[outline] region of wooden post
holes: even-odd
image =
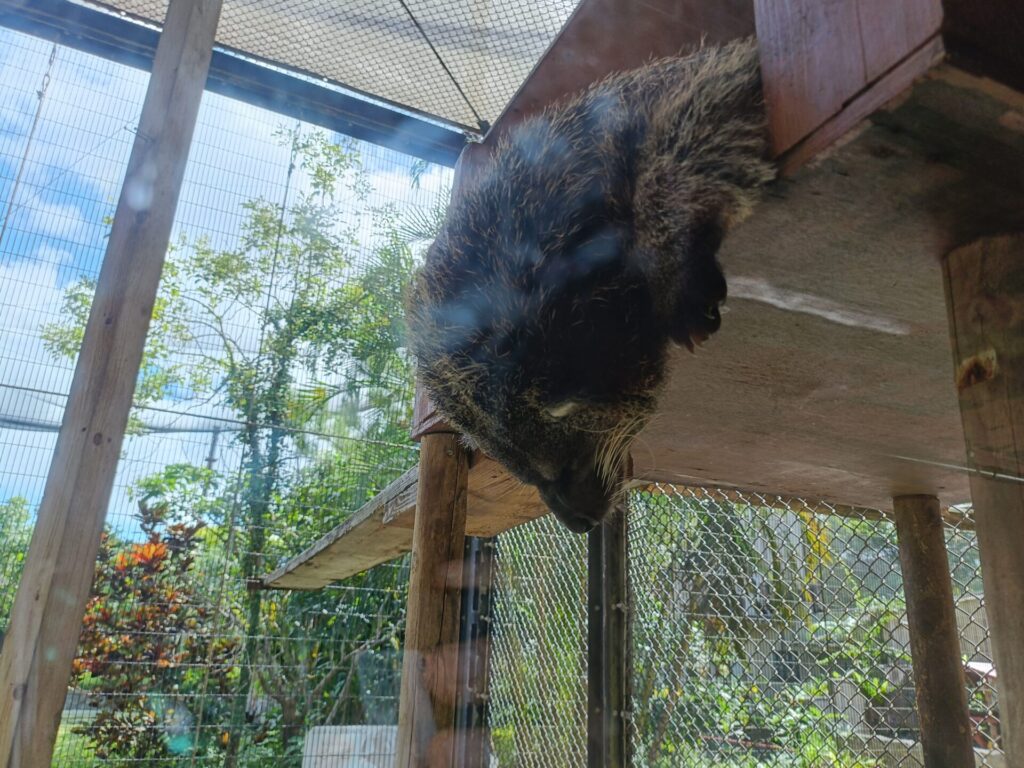
[[[456,434],[434,433],[422,436],[407,614],[396,757],[396,768],[447,768],[454,765],[457,688],[459,621],[467,500],[468,454]]]
[[[605,670],[605,626],[606,596],[604,588],[604,524],[597,526],[588,533],[587,584],[587,679],[588,687],[587,710],[587,768],[604,768],[607,742],[607,721],[605,715],[605,692],[607,677]]]
[[[207,75],[221,0],[172,0],[158,46],[140,121],[121,192],[47,482],[0,659],[0,763],[10,768],[49,767],[85,608],[93,579],[95,563],[151,314],[161,274],[198,109]]]
[[[1003,747],[1010,767],[1024,766],[1024,274],[1024,233],[983,239],[949,253],[945,261],[945,283],[954,355],[955,377],[965,437],[967,461],[972,473],[970,483],[997,681]]]
[[[908,618],[910,641],[925,768],[972,768],[975,764],[959,636],[944,534],[944,524],[938,498],[929,495],[897,496],[893,501]]]
[[[605,710],[608,745],[606,750],[607,766],[611,768],[626,768],[631,765],[629,751],[630,729],[631,691],[629,675],[631,653],[629,623],[627,519],[626,504],[624,500],[609,516],[602,525],[605,529],[603,539],[605,572],[604,576],[605,610],[605,671],[607,676]]]
[[[588,534],[588,719],[587,724],[588,768],[624,768],[630,764],[630,713],[631,705],[629,607],[626,504],[624,500],[603,522]]]
[[[493,614],[493,602],[491,598],[495,552],[495,540],[477,537],[466,537],[459,639],[458,708],[456,719],[456,758],[454,764],[463,768],[486,768],[490,762],[489,715],[490,649],[490,630]]]

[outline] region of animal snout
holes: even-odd
[[[559,521],[574,533],[585,533],[597,526],[612,508],[612,493],[594,472],[566,469],[557,480],[539,486],[541,497]]]

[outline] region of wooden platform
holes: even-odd
[[[657,416],[633,447],[637,480],[732,488],[887,510],[894,494],[936,494],[947,504],[969,500],[964,443],[956,397],[940,262],[944,253],[977,235],[1024,228],[1024,99],[1020,94],[942,63],[797,173],[774,184],[753,216],[728,237],[721,254],[731,294],[721,332],[695,356],[679,351]],[[413,470],[328,537],[265,579],[268,587],[316,588],[410,550],[416,475]],[[545,513],[533,490],[517,483],[490,459],[479,458],[470,471],[467,534],[494,535]]]

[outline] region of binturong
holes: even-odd
[[[656,61],[636,70],[616,74],[515,127],[499,143],[476,180],[455,199],[406,297],[411,349],[418,362],[418,375],[441,415],[522,481],[536,486],[548,507],[571,531],[586,532],[596,525],[614,504],[630,444],[654,412],[671,342],[693,348],[719,329],[727,284],[715,255],[727,230],[750,212],[759,188],[775,176],[768,158],[756,44],[747,40]]]

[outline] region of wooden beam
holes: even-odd
[[[954,356],[955,377],[969,465],[972,470],[970,482],[999,695],[1000,720],[1008,766],[1024,766],[1024,523],[1024,233],[983,238],[951,252],[945,260],[945,284]]]
[[[493,622],[493,582],[495,563],[495,540],[466,536],[459,642],[458,709],[456,720],[456,738],[455,765],[461,768],[487,768],[491,763],[490,750],[489,706],[491,642],[490,633]]]
[[[457,435],[450,433],[436,433],[422,437],[416,514],[413,535],[413,559],[410,577],[395,768],[443,768],[454,764],[456,704],[457,700],[459,619],[467,500],[468,456]]]
[[[587,723],[588,768],[624,768],[631,764],[630,736],[631,682],[630,678],[631,660],[630,604],[628,582],[628,562],[627,497],[603,521],[588,534],[587,609],[588,620],[587,641],[588,718]]]
[[[975,764],[957,620],[939,502],[933,495],[897,496],[893,501],[907,611],[920,731],[925,768],[972,768]]]
[[[332,530],[303,552],[283,564],[262,580],[265,588],[303,590],[319,589],[330,583],[355,574],[409,552],[412,546],[411,529],[401,525],[390,525],[396,518],[413,516],[415,511],[419,469],[415,466],[389,485],[339,526]]]
[[[842,111],[849,104],[938,33],[942,17],[941,0],[903,0],[896,4],[882,0],[755,0],[756,22],[772,150],[781,155]],[[863,111],[853,122],[865,118],[870,111]]]
[[[95,566],[102,531],[146,337],[210,59],[221,6],[220,0],[172,0],[159,42],[139,124],[121,192],[47,482],[0,659],[0,761],[9,768],[38,768],[49,765]]]
[[[287,561],[263,579],[263,588],[313,590],[361,572],[411,551],[417,489],[418,468],[413,468],[382,491],[348,519],[305,550]],[[479,454],[470,456],[466,536],[492,537],[549,513],[535,489],[521,483],[494,461]],[[630,482],[630,488],[655,493],[682,492],[697,498],[710,498],[736,504],[749,504],[797,512],[872,520],[891,519],[891,514],[880,509],[808,501],[803,498],[770,494],[748,490],[679,485],[655,484],[643,478],[637,478]],[[944,508],[942,514],[945,521],[964,530],[974,530],[974,518],[951,508]]]
[[[626,768],[631,765],[630,738],[631,682],[629,678],[631,651],[630,643],[631,635],[629,624],[631,614],[628,583],[628,509],[625,501],[618,505],[603,523],[604,533],[603,537],[605,628],[604,654],[607,678],[605,706],[608,746],[606,754],[608,768]]]

